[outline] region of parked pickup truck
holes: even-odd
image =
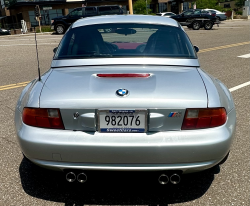
[[[65,32],[70,26],[73,23],[79,19],[87,17],[89,17],[101,15],[106,15],[123,14],[123,10],[117,5],[110,5],[106,6],[96,6],[84,7],[76,8],[68,14],[69,15],[53,18],[51,21],[51,29],[56,31],[56,33],[61,34],[65,33]],[[106,32],[112,32],[108,29],[107,29],[103,31]]]
[[[199,29],[204,27],[204,29],[208,30],[212,29],[213,25],[218,23],[216,17],[216,13],[214,12],[208,11],[201,9],[190,9],[178,15],[171,16],[171,18],[172,18],[179,22],[183,26],[187,26],[188,28],[192,28],[195,30],[199,30]]]

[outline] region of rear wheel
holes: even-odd
[[[201,26],[200,22],[196,21],[194,21],[192,25],[193,30],[199,30]]]
[[[59,34],[64,34],[65,33],[65,29],[64,25],[60,24],[59,24],[57,25],[56,26],[56,33]]]
[[[211,21],[206,21],[204,25],[204,29],[207,30],[211,30],[213,26],[213,22]]]

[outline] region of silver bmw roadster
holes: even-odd
[[[54,170],[67,171],[66,178],[69,182],[78,181],[83,182],[87,181],[86,170],[158,171],[162,174],[159,178],[160,184],[165,184],[169,181],[175,184],[179,182],[182,174],[202,171],[217,165],[225,161],[229,153],[234,136],[236,121],[236,113],[234,104],[231,94],[224,84],[201,69],[197,56],[198,47],[192,45],[189,38],[179,23],[172,19],[153,16],[129,15],[115,15],[86,18],[73,23],[62,39],[56,51],[50,69],[38,79],[33,80],[23,90],[17,104],[15,114],[15,124],[18,141],[24,156],[37,165]],[[106,28],[113,32],[105,33]]]

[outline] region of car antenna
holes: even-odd
[[[40,67],[39,64],[38,49],[37,46],[36,31],[35,27],[34,25],[35,35],[35,39],[36,49],[37,59],[38,67],[38,71],[39,81],[41,81]]]

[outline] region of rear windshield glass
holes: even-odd
[[[142,24],[102,24],[98,25],[84,26],[71,29],[65,34],[60,44],[54,57],[54,59],[63,59],[86,58],[97,58],[136,57],[161,57],[192,58],[196,58],[196,54],[190,41],[185,32],[180,28],[169,26]]]

